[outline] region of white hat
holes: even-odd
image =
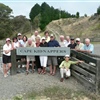
[[[51,34],[50,37],[53,37],[55,35]]]
[[[66,56],[65,54],[65,58],[68,57],[68,58],[71,57],[67,54]]]
[[[45,37],[42,37],[41,40],[43,40],[44,39],[45,41]]]
[[[11,40],[10,39],[10,38],[6,38],[6,42]]]
[[[20,33],[18,33],[18,36],[23,35]]]
[[[76,41],[80,41],[80,38],[76,38]]]

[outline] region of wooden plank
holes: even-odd
[[[79,66],[89,71],[90,72],[94,73],[95,75],[96,73],[96,67],[93,66],[84,62],[84,63],[77,64],[79,65]],[[74,57],[70,58],[75,61],[80,60]]]
[[[96,64],[96,59],[91,57],[91,56],[85,54],[80,52],[74,51],[76,50],[71,50],[71,53],[77,56],[76,57],[76,58],[79,57],[84,60],[88,62],[92,62]]]
[[[17,73],[17,69],[16,58],[16,50],[12,50],[11,53],[11,60],[12,66],[10,70],[10,74],[13,75],[15,75]]]
[[[71,70],[74,70],[82,74],[86,77],[91,78],[94,82],[96,79],[96,75],[93,74],[78,66],[74,65],[73,64],[71,68],[73,69]]]
[[[72,71],[72,76],[73,76],[78,80],[80,80],[78,81],[86,87],[86,89],[87,89],[93,92],[97,91],[96,90],[96,88],[95,83],[93,83],[87,79],[83,76],[74,71]]]
[[[22,48],[17,48],[17,55],[26,55],[24,56],[29,55],[35,55],[36,56],[38,55],[41,56],[39,55],[44,56],[65,56],[67,54],[71,55],[70,54],[70,48],[68,47],[20,47]]]
[[[96,80],[96,93],[99,94],[100,94],[100,60],[97,60],[97,67]]]

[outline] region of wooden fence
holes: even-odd
[[[11,58],[12,66],[10,70],[10,74],[13,75],[15,75],[17,72],[17,66],[19,65],[26,64],[26,61],[22,61],[18,62],[17,60],[22,58],[22,56],[26,56],[25,57],[28,55],[41,56],[63,56],[67,54],[71,55],[70,54],[70,48],[62,47],[64,48],[59,47],[61,48],[57,47],[51,48],[52,47],[47,47],[43,48],[45,47],[37,47],[39,48],[34,47],[36,48],[28,47],[21,48],[23,47],[19,48],[16,49],[18,50],[12,50],[11,53]]]
[[[97,93],[100,93],[100,56],[98,56],[90,54],[85,54],[80,52],[74,51],[76,50],[71,50],[71,55],[72,55],[71,59],[76,61],[77,60],[82,60],[85,62],[77,65],[72,65],[71,67],[72,71],[71,69],[72,73],[72,77],[73,76],[81,82],[87,89]]]

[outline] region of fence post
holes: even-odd
[[[16,50],[12,50],[11,53],[11,60],[12,68],[11,66],[10,73],[11,75],[15,75],[17,73],[17,69],[16,58]]]
[[[98,59],[97,58],[97,63],[96,70],[97,68],[96,75],[96,93],[99,94],[100,94],[100,60]]]

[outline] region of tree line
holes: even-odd
[[[15,17],[11,15],[12,11],[13,11],[10,7],[5,5],[1,3],[0,4],[0,39],[3,39],[7,37],[11,37],[12,35],[15,36],[16,36],[17,33],[20,32],[24,33],[29,31],[30,29],[30,23],[29,18],[28,20],[25,16],[21,15]]]
[[[46,3],[45,2],[41,4],[41,7],[39,4],[35,4],[32,8],[29,15],[30,16],[30,20],[33,25],[35,25],[35,27],[40,27],[41,30],[44,30],[47,24],[53,20],[56,20],[62,18],[79,18],[79,12],[76,12],[76,14],[77,15],[71,14],[63,10],[59,9],[53,9],[55,8],[51,6],[51,7]],[[36,19],[37,15],[39,20],[38,21]],[[38,24],[35,23],[37,22]]]
[[[41,30],[44,30],[47,24],[53,20],[56,20],[62,18],[79,18],[80,14],[79,16],[79,12],[76,12],[76,15],[68,13],[68,12],[58,9],[53,9],[55,8],[51,6],[51,7],[46,3],[45,2],[41,4],[41,7],[39,4],[35,4],[30,11],[29,14],[30,19],[28,19],[24,16],[23,15],[15,16],[15,17],[11,15],[13,10],[8,6],[1,3],[0,4],[0,39],[6,38],[7,37],[11,37],[13,35],[14,37],[17,33],[21,32],[22,34],[27,32],[31,31],[32,28],[35,28],[33,29],[40,27]],[[97,10],[96,14],[99,15],[100,15],[100,5],[97,9]]]

